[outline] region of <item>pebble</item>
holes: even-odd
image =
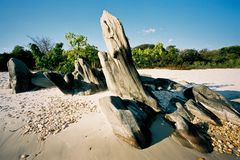
[[[213,147],[214,145],[214,150],[220,153],[235,154],[233,155],[240,156],[240,126],[235,125],[229,122],[222,121],[223,126],[217,126],[210,124],[209,125],[208,133],[211,137]]]
[[[96,111],[96,107],[95,102],[76,99],[71,99],[71,97],[54,97],[56,98],[52,98],[48,105],[44,104],[45,106],[38,106],[38,111],[36,112],[33,110],[28,110],[24,112],[27,116],[29,120],[26,120],[26,125],[24,128],[23,134],[27,134],[34,133],[39,135],[39,139],[40,141],[44,141],[46,140],[48,136],[57,134],[68,127],[71,123],[75,123],[79,121],[78,120],[82,118],[82,114],[91,112]]]

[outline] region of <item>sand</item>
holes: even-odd
[[[164,159],[169,160],[177,160],[181,159],[192,160],[202,157],[209,160],[222,159],[238,159],[239,157],[215,152],[208,154],[203,154],[193,150],[180,146],[167,137],[174,131],[159,116],[151,127],[153,136],[152,145],[145,149],[141,150],[133,148],[124,142],[115,137],[110,126],[98,106],[98,99],[103,96],[110,95],[109,91],[95,94],[91,96],[69,96],[64,95],[56,88],[45,89],[17,94],[12,94],[10,89],[6,89],[8,82],[8,73],[2,72],[0,75],[0,160],[30,159],[43,160],[72,160],[81,159],[85,160],[92,159],[100,159],[118,160],[127,159],[150,160]],[[240,69],[223,69],[191,70],[182,71],[174,70],[149,69],[138,70],[141,74],[150,75],[155,78],[169,78],[172,80],[180,82],[186,81],[200,84],[204,84],[218,91],[231,100],[240,98]],[[42,134],[44,130],[46,133]]]

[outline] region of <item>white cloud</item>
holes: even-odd
[[[155,33],[156,31],[156,29],[154,28],[147,28],[149,29],[144,29],[143,32],[146,33]]]

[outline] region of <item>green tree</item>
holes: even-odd
[[[22,61],[31,69],[33,69],[33,68],[35,65],[35,59],[34,61],[32,53],[28,50],[25,50],[23,46],[16,45],[12,51],[11,54],[11,56],[16,58]]]
[[[67,56],[68,64],[68,66],[70,66],[69,62],[72,63],[72,67],[74,65],[74,61],[78,59],[78,58],[82,58],[86,61],[87,61],[90,66],[93,67],[99,67],[100,63],[97,54],[98,52],[97,47],[94,46],[89,44],[87,41],[87,37],[69,32],[65,36],[68,42],[71,47],[71,50],[65,52],[65,56]]]

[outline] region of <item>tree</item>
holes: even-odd
[[[72,64],[74,64],[74,61],[79,58],[83,58],[84,60],[88,62],[88,64],[92,67],[98,67],[100,63],[97,54],[98,52],[97,47],[94,46],[89,44],[87,41],[87,37],[69,32],[65,35],[65,37],[71,47],[71,50],[65,52],[65,56],[66,55],[68,60],[71,61]]]
[[[38,37],[34,37],[36,38],[29,36],[28,36],[34,43],[39,49],[41,53],[45,54],[46,53],[52,50],[54,46],[54,43],[51,42],[50,38],[46,37],[40,37],[42,38]]]
[[[33,68],[35,65],[35,61],[33,57],[32,52],[28,51],[30,50],[25,50],[24,47],[17,45],[16,45],[12,51],[11,53],[11,57],[14,57],[18,59],[23,61],[29,68],[33,69]]]
[[[52,70],[57,70],[59,69],[59,65],[64,61],[63,51],[62,46],[63,48],[63,43],[56,43],[55,47],[53,49],[42,56],[38,64],[38,67],[44,69],[50,70],[54,71]]]

